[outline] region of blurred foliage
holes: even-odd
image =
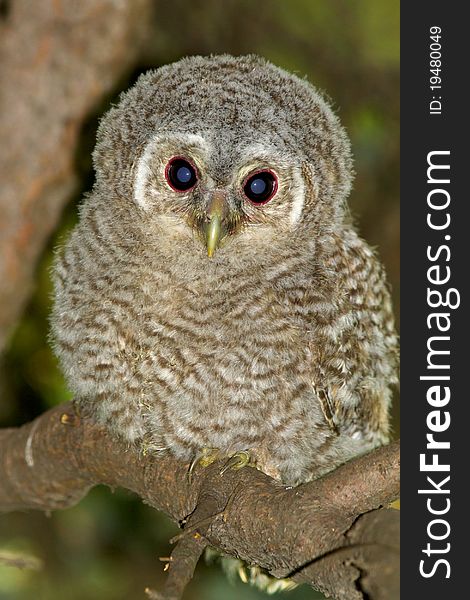
[[[233,54],[256,53],[289,70],[305,76],[334,99],[334,105],[351,136],[357,175],[350,205],[362,235],[376,247],[386,265],[398,316],[399,270],[398,243],[399,139],[399,3],[392,0],[218,0],[156,0],[153,23],[142,62],[96,110],[84,127],[75,160],[82,187],[65,212],[63,222],[45,252],[37,271],[36,289],[0,368],[0,426],[18,425],[31,419],[48,408],[70,397],[47,341],[51,290],[49,271],[55,246],[61,242],[76,220],[76,209],[82,195],[92,184],[91,156],[98,119],[122,90],[132,84],[141,72],[178,59],[185,55],[229,52]],[[45,565],[42,571],[28,571],[0,565],[0,600],[80,600],[122,600],[137,596],[147,584],[155,588],[163,579],[162,564],[158,559],[171,551],[167,541],[174,533],[175,527],[166,519],[126,492],[96,488],[75,508],[48,516],[40,514],[12,514],[0,516],[0,548],[40,557]],[[241,584],[231,586],[218,570],[201,564],[186,594],[187,599],[259,599],[265,596]],[[323,597],[302,586],[287,595],[293,600]],[[394,429],[398,430],[398,409],[394,407]]]

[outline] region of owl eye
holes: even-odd
[[[278,187],[278,181],[276,176],[272,171],[265,169],[256,172],[250,175],[245,181],[243,189],[245,195],[253,204],[261,205],[266,203],[273,198],[277,191]]]
[[[165,177],[170,187],[176,191],[181,191],[179,192],[187,191],[194,187],[198,179],[195,167],[190,162],[183,158],[179,157],[173,157],[168,163],[165,169]]]

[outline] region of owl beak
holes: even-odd
[[[207,253],[209,258],[212,257],[218,244],[220,238],[221,228],[221,220],[219,215],[214,215],[210,217],[210,221],[207,227],[206,234],[206,239]]]
[[[223,222],[222,224],[226,201],[224,192],[219,191],[215,191],[210,201],[207,213],[209,220],[205,227],[205,238],[208,257],[212,257],[218,245],[220,240],[224,233]]]

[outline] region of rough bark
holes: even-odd
[[[31,290],[35,264],[45,242],[57,223],[62,208],[77,184],[74,163],[77,140],[82,122],[102,96],[116,85],[116,81],[135,62],[147,22],[146,15],[152,0],[117,1],[113,0],[42,0],[38,2],[27,0],[13,0],[2,3],[0,14],[0,186],[0,351],[4,347],[8,334],[24,306]]]
[[[96,484],[124,487],[138,494],[144,501],[185,527],[170,563],[170,573],[175,569],[179,580],[190,578],[198,557],[206,543],[227,553],[263,567],[277,577],[290,576],[340,600],[390,600],[398,598],[398,511],[382,508],[399,496],[399,446],[397,442],[349,462],[323,478],[292,489],[280,485],[261,472],[249,468],[220,474],[221,465],[216,463],[205,469],[197,468],[190,481],[187,476],[188,466],[167,455],[146,455],[109,436],[106,430],[75,414],[71,406],[67,404],[49,411],[34,421],[20,428],[0,431],[0,511],[34,509],[49,510],[69,507],[76,503]],[[161,595],[148,591],[151,598],[178,598],[181,592],[173,579]]]

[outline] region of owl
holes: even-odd
[[[193,465],[224,459],[234,468],[250,463],[287,486],[317,478],[342,463],[387,441],[391,390],[397,378],[397,340],[384,270],[373,251],[357,234],[345,206],[352,182],[352,161],[348,136],[325,99],[312,85],[256,56],[223,56],[193,56],[144,74],[102,120],[94,153],[95,185],[81,206],[79,222],[63,249],[58,252],[54,267],[55,299],[51,322],[54,346],[79,410],[107,426],[112,433],[155,454],[166,452]]]

